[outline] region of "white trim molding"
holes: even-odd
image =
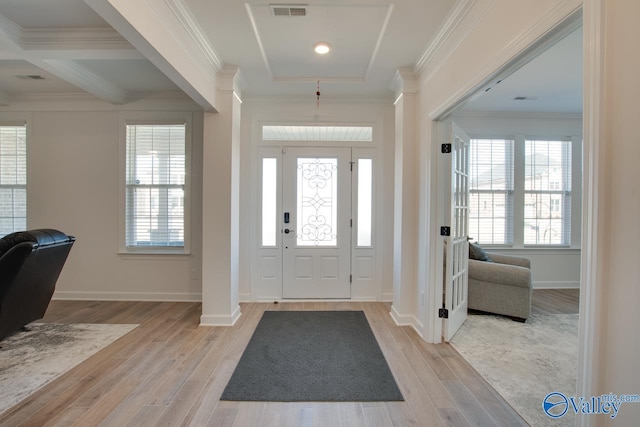
[[[198,24],[198,20],[194,17],[189,8],[182,0],[164,0],[180,23],[185,31],[191,38],[207,61],[211,66],[215,72],[221,71],[224,64]]]
[[[233,326],[237,321],[242,314],[239,305],[238,305],[231,315],[202,315],[200,321],[200,326]]]
[[[473,7],[477,0],[458,0],[446,17],[438,32],[437,33],[416,62],[414,68],[418,74],[424,72],[440,49],[462,21],[472,7]]]
[[[391,317],[397,326],[411,326],[420,337],[423,337],[422,332],[423,328],[423,324],[413,315],[409,314],[403,315],[397,312],[395,306],[392,306],[389,313]]]
[[[533,289],[580,289],[580,281],[534,281],[532,284]]]
[[[75,61],[56,59],[47,59],[43,60],[31,60],[32,63],[64,80],[77,86],[85,90],[91,94],[114,104],[125,104],[128,95],[126,91],[117,86],[94,73],[86,67]]]
[[[600,391],[601,375],[600,346],[603,317],[601,313],[603,302],[598,284],[603,274],[602,253],[605,249],[601,243],[599,225],[604,219],[599,215],[600,195],[604,196],[602,182],[604,178],[601,167],[606,160],[604,143],[605,139],[603,125],[606,113],[604,101],[605,27],[606,0],[584,0],[583,9],[583,70],[583,139],[583,190],[582,209],[583,213],[582,236],[580,308],[578,352],[577,396],[594,396]],[[585,427],[599,425],[594,416],[578,415],[576,426]]]
[[[201,302],[202,298],[202,293],[172,292],[120,292],[86,291],[64,291],[55,291],[52,299],[57,300],[77,300],[100,301],[143,301],[182,302]]]
[[[570,17],[579,10],[583,0],[567,0],[560,3],[525,32],[504,47],[501,51],[485,64],[477,74],[477,78],[462,86],[437,108],[427,113],[429,117],[435,120],[446,116],[463,103],[471,96],[494,80],[496,76],[507,75],[516,70],[521,60],[541,47],[547,45],[549,38],[562,37],[557,31],[559,23]],[[427,75],[422,77],[423,82],[427,82],[440,67],[442,61],[434,65]],[[467,34],[472,29],[468,28]],[[488,8],[485,14],[489,12]]]
[[[127,54],[115,56],[125,59],[143,59],[144,57],[123,37],[118,32],[111,28],[86,28],[62,29],[40,28],[30,28],[28,29],[22,29],[22,34],[20,42],[22,48],[27,51],[32,50],[63,51],[84,49],[85,50],[106,50],[118,52],[119,50]]]

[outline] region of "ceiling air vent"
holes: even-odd
[[[271,11],[274,16],[307,16],[307,4],[270,4]]]

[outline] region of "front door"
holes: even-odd
[[[351,148],[284,148],[283,152],[282,203],[283,298],[350,298],[351,210]]]

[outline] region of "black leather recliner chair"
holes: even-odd
[[[12,333],[22,328],[29,323],[43,318],[54,292],[56,283],[72,246],[75,241],[75,237],[67,235],[57,230],[51,229],[38,229],[28,231],[12,233],[0,239],[0,340]]]

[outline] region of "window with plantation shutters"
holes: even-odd
[[[27,171],[26,126],[0,126],[0,237],[18,231],[27,230]]]
[[[187,153],[186,124],[126,124],[126,191],[125,198],[126,228],[125,232],[127,249],[144,248],[172,248],[177,249],[185,247],[185,188],[187,172]]]

